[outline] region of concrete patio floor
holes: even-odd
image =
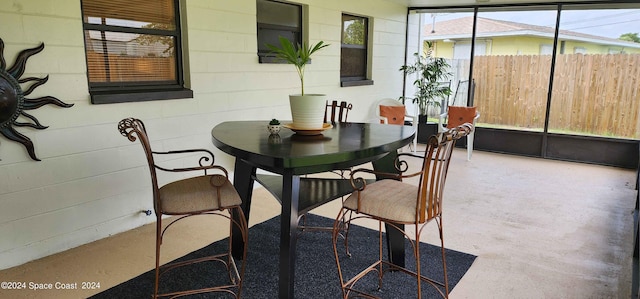
[[[538,159],[475,151],[471,161],[466,161],[466,150],[455,149],[445,188],[444,221],[445,247],[479,256],[451,294],[449,298],[631,298],[633,212],[635,201],[635,171],[602,166]],[[63,282],[100,282],[100,290],[37,291],[0,289],[0,298],[84,298],[152,269],[154,261],[154,225],[151,224],[13,268],[0,271],[0,280],[48,283]],[[210,217],[196,217],[175,226],[165,241],[163,248],[163,260],[169,261],[225,236],[226,230],[213,233],[200,227],[210,228],[218,222]],[[279,205],[263,187],[254,191],[251,224],[259,223],[279,214]],[[339,201],[335,201],[312,212],[332,218],[337,214]],[[438,244],[435,224],[423,233],[428,242]]]

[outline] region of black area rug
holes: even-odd
[[[295,289],[295,298],[340,298],[341,294],[335,261],[329,231],[303,232],[298,238]],[[242,294],[243,298],[265,298],[272,299],[278,297],[278,268],[280,219],[276,217],[251,228],[249,235],[248,260]],[[341,265],[346,275],[350,275],[359,271],[374,261],[378,253],[377,231],[352,225],[349,237],[349,247],[353,257],[345,257],[343,247],[339,247]],[[221,272],[212,270],[208,263],[202,263],[185,270],[175,270],[165,275],[161,281],[161,291],[208,287],[215,283],[215,279],[222,279]],[[410,276],[400,272],[385,273],[382,291],[377,291],[377,279],[371,274],[358,283],[359,289],[367,290],[382,298],[416,298],[416,281]],[[104,291],[90,298],[96,299],[109,298],[152,298],[154,270],[151,270],[126,282]],[[472,255],[447,249],[446,254],[450,291],[462,277],[476,258]],[[440,247],[422,243],[420,248],[423,274],[442,282],[442,269]],[[207,255],[210,251],[223,252],[228,243],[226,239],[211,244],[204,248],[191,253],[181,259]],[[333,223],[332,219],[308,214],[307,225],[329,226]],[[437,292],[428,283],[422,283],[423,298],[439,298]],[[187,297],[190,298],[229,298],[232,297],[221,293]],[[413,259],[407,241],[407,264],[413,263]],[[447,231],[445,226],[445,245]]]

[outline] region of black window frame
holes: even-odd
[[[369,46],[370,18],[363,16],[347,13],[342,13],[341,18],[341,59],[340,81],[341,87],[373,85],[373,80],[369,79],[369,64],[370,48]],[[343,64],[344,62],[343,55],[345,55],[345,49],[363,49],[365,54],[362,74],[357,76],[347,76],[343,75]],[[344,44],[344,31],[345,17],[361,19],[364,21],[364,40],[363,45]]]
[[[258,22],[261,18],[257,16],[256,19],[257,32],[256,36],[257,44],[257,54],[259,59],[259,63],[284,63],[284,62],[276,58],[275,55],[263,45],[267,43],[264,41],[269,39],[264,36],[268,34],[282,36],[276,32],[285,32],[287,36],[284,37],[290,40],[294,45],[303,44],[303,22],[304,24],[303,6],[299,4],[282,1],[270,0],[256,0],[256,6],[258,1],[279,3],[281,5],[288,5],[296,8],[298,15],[298,23],[297,27],[280,25],[278,24],[264,23]],[[271,44],[279,46],[274,40]],[[261,10],[257,9],[257,14],[261,14]]]
[[[143,28],[138,28],[126,27],[102,24],[85,23],[84,10],[81,9],[83,24],[83,31],[117,32],[137,34],[149,34],[173,37],[175,41],[174,47],[175,53],[175,81],[141,81],[135,82],[99,83],[91,83],[89,76],[89,72],[87,71],[87,80],[92,104],[102,104],[147,101],[176,99],[193,98],[193,91],[185,87],[184,79],[181,18],[180,0],[173,0],[175,20],[174,21],[175,29],[171,30]],[[89,64],[85,40],[85,57],[87,60],[87,70],[89,69]],[[85,39],[87,35],[83,34]]]

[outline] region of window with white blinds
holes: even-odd
[[[178,0],[82,0],[83,23],[88,74],[89,87],[93,103],[105,103],[135,101],[188,97],[190,92],[184,93],[182,71]]]

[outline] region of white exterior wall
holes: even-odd
[[[88,93],[80,0],[0,0],[0,37],[5,42],[4,56],[9,68],[20,51],[44,43],[45,49],[28,60],[24,77],[49,77],[49,81],[35,90],[28,98],[50,95],[75,106],[66,109],[50,105],[29,112],[50,128],[43,131],[19,126],[17,130],[31,139],[41,162],[31,161],[22,145],[0,136],[0,269],[7,268],[90,242],[152,222],[156,218],[144,216],[140,210],[152,209],[150,179],[143,152],[138,142],[132,143],[120,135],[116,127],[119,120],[131,116],[144,120],[155,150],[186,148],[208,148],[216,153],[217,162],[232,170],[234,159],[214,148],[209,131],[218,123],[229,120],[250,120],[289,119],[288,94],[299,91],[297,75],[291,65],[258,64],[256,37],[255,0],[184,0],[185,75],[194,94],[194,99],[187,99],[100,105],[91,105]],[[373,104],[381,98],[397,98],[402,93],[402,76],[398,70],[404,61],[406,7],[389,0],[301,0],[297,3],[309,5],[309,42],[324,40],[332,45],[317,53],[307,69],[306,87],[310,93],[326,93],[333,99],[348,100],[354,104],[351,121],[370,121]],[[339,84],[341,16],[343,12],[372,17],[373,28],[372,71],[373,86],[341,88]],[[178,160],[166,162],[176,165],[184,162]]]

